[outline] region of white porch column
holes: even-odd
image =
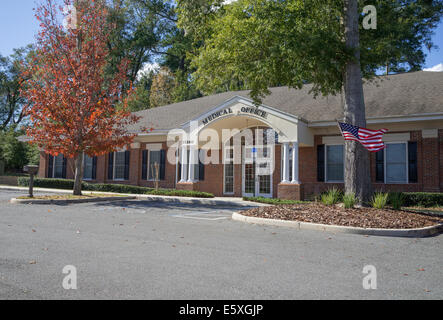
[[[293,142],[292,145],[292,179],[291,183],[295,184],[299,184],[299,143],[297,142]]]
[[[181,148],[181,177],[180,182],[186,182],[187,178],[187,156],[187,147],[186,145],[182,145]]]
[[[195,167],[197,155],[196,156],[196,151],[198,151],[194,145],[190,145],[189,150],[190,155],[189,156],[189,167],[188,182],[194,182],[195,180]]]
[[[283,145],[283,168],[282,173],[283,171],[282,183],[289,183],[289,144],[288,142],[284,142]]]

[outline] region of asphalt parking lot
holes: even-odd
[[[443,299],[443,236],[419,239],[376,237],[346,234],[337,234],[244,224],[230,219],[231,214],[239,207],[167,204],[139,200],[68,205],[13,205],[7,201],[16,196],[21,192],[0,190],[0,299]],[[77,274],[77,290],[65,290],[62,285],[65,275],[61,272],[66,265],[76,266]],[[367,264],[376,267],[377,289],[364,289],[362,283],[365,276],[363,269]]]

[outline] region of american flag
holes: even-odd
[[[386,146],[382,140],[383,134],[387,132],[387,129],[373,130],[363,128],[349,124],[339,122],[340,129],[345,140],[351,140],[360,142],[366,149],[372,152],[376,152],[385,148]]]

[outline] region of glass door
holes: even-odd
[[[243,149],[242,165],[243,179],[243,196],[250,197],[256,196],[267,197],[272,197],[272,153],[270,149],[271,147],[258,148],[250,146],[244,146]]]

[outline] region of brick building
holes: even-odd
[[[344,163],[344,142],[335,120],[343,118],[342,96],[314,97],[309,93],[310,86],[299,91],[285,87],[271,88],[271,94],[264,99],[262,105],[255,107],[247,91],[227,92],[135,113],[141,118],[138,124],[127,129],[138,134],[134,142],[125,148],[106,155],[93,158],[85,157],[84,178],[96,183],[119,183],[153,187],[155,179],[159,179],[159,187],[206,191],[219,196],[258,196],[297,199],[306,199],[333,186],[343,187]],[[371,154],[371,175],[375,190],[443,192],[443,73],[416,72],[382,77],[380,81],[365,84],[367,127],[371,129],[387,128],[389,132],[383,136],[387,146],[385,150]],[[39,177],[73,178],[73,161],[62,156],[53,157],[41,152]],[[142,127],[154,127],[154,132],[143,133]]]

